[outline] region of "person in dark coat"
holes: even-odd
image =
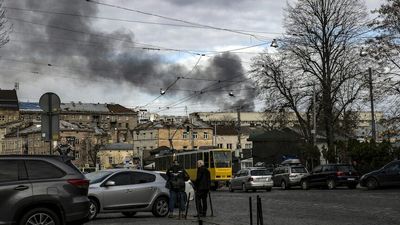
[[[179,209],[183,211],[185,210],[186,200],[185,185],[185,181],[189,181],[189,176],[185,170],[179,165],[178,161],[175,160],[172,165],[168,170],[166,174],[167,176],[166,188],[170,189],[169,190],[170,195],[169,202],[169,217],[172,218],[173,216],[173,212],[176,204],[178,201],[178,206],[181,208]]]
[[[198,159],[197,164],[197,175],[196,179],[194,183],[196,193],[195,197],[197,212],[198,210],[198,215],[201,216],[205,217],[206,216],[207,208],[207,197],[210,190],[211,182],[210,173],[208,169],[204,165],[204,161]]]

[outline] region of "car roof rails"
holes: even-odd
[[[281,162],[281,165],[290,165],[288,166],[293,165],[302,165],[302,164],[299,159],[286,159],[288,160],[283,160],[285,161]]]

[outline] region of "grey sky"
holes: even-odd
[[[0,72],[1,89],[13,88],[15,81],[20,83],[19,98],[25,101],[37,101],[41,94],[48,91],[58,93],[64,102],[74,101],[91,102],[116,102],[131,107],[145,105],[157,97],[161,88],[165,88],[179,76],[183,76],[223,80],[231,77],[233,72],[229,68],[242,72],[237,79],[246,78],[246,69],[255,53],[262,51],[266,45],[238,51],[237,56],[231,54],[219,55],[219,59],[212,59],[215,54],[211,51],[222,51],[255,45],[264,42],[268,43],[283,32],[282,21],[287,1],[273,0],[243,0],[239,1],[225,0],[205,0],[201,1],[183,0],[102,0],[101,2],[217,27],[236,29],[246,33],[254,33],[257,37],[218,30],[150,24],[157,23],[179,24],[176,22],[88,2],[84,0],[5,0],[5,6],[56,12],[63,12],[93,16],[137,21],[133,22],[110,21],[110,20],[66,16],[9,9],[7,14],[13,24],[15,32],[11,34],[11,42],[1,49]],[[183,103],[161,112],[167,114],[184,114],[186,105],[189,111],[214,110],[226,109],[235,104],[242,104],[255,96],[251,83],[246,81],[236,85],[216,85],[211,92],[191,98]],[[189,90],[200,90],[211,85],[210,81],[198,81],[178,80],[167,94],[148,105],[149,109],[156,112],[163,106],[168,106],[194,93]],[[159,51],[138,49],[137,47],[180,49],[184,51]],[[381,0],[366,0],[369,11],[379,6]],[[199,55],[187,54],[186,50],[206,54],[199,61],[196,69],[189,73],[199,59]],[[54,27],[96,34],[89,36],[82,33],[56,29]],[[257,110],[262,109],[261,101],[256,99],[254,105]],[[235,92],[236,98],[227,96],[230,90]],[[234,64],[242,59],[242,66]],[[51,25],[51,28],[37,24]],[[101,36],[112,37],[106,39]],[[37,23],[30,24],[25,21]]]

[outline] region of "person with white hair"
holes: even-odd
[[[210,190],[211,183],[211,179],[209,170],[204,165],[204,161],[202,160],[198,160],[197,163],[197,168],[198,166],[196,179],[194,183],[196,194],[195,196],[196,208],[199,216],[205,217],[206,216],[207,208],[207,197]]]

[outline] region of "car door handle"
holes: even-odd
[[[14,190],[18,190],[19,191],[28,189],[29,187],[24,185],[20,185],[16,187],[15,186]]]

